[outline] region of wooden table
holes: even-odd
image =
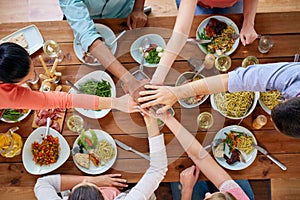
[[[234,179],[300,178],[300,153],[299,140],[284,135],[277,132],[272,124],[268,115],[261,108],[258,103],[253,113],[242,121],[241,125],[252,131],[260,144],[264,147],[275,157],[287,166],[287,171],[283,171],[263,155],[259,153],[253,164],[244,170],[236,171],[227,170]],[[245,47],[240,45],[231,56],[233,62],[231,70],[240,65],[245,56],[252,55],[258,57],[260,63],[264,63],[284,61],[293,61],[294,54],[300,52],[300,24],[295,22],[300,19],[300,12],[292,12],[290,13],[279,13],[257,14],[255,26],[257,32],[263,35],[267,34],[272,35],[275,45],[268,54],[262,54],[257,51],[258,41]],[[100,68],[82,65],[73,52],[73,33],[66,21],[52,21],[50,22],[22,23],[8,23],[0,24],[0,38],[28,25],[35,24],[39,29],[45,40],[53,39],[59,42],[66,56],[62,63],[58,66],[57,70],[62,72],[62,82],[68,79],[74,82],[87,73]],[[148,149],[147,135],[141,114],[128,114],[114,110],[105,117],[98,120],[86,119],[87,128],[101,129],[111,134],[113,138],[116,138],[142,152],[147,153]],[[196,135],[199,141],[205,143],[212,139],[215,133],[225,126],[238,124],[239,120],[226,119],[212,109],[208,100],[198,108],[190,109],[181,108],[178,103],[174,105],[175,117],[191,132]],[[30,199],[33,195],[32,190],[38,176],[28,174],[22,163],[22,157],[20,155],[10,159],[0,158],[0,197],[7,197],[15,199],[21,197]],[[176,18],[172,17],[149,18],[148,26],[157,28],[129,31],[118,43],[117,57],[127,69],[132,71],[136,70],[138,65],[130,56],[129,49],[132,42],[140,35],[151,32],[158,33],[168,41]],[[191,165],[192,161],[186,155],[176,139],[166,126],[161,130],[165,135],[169,164],[165,182],[178,181],[180,172]],[[122,173],[123,178],[133,183],[138,181],[148,167],[148,161],[132,153],[118,148],[118,157],[116,163],[107,173]],[[186,60],[192,56],[204,56],[197,46],[187,44],[173,65],[173,72],[167,77],[166,84],[173,85],[180,73],[192,70]],[[11,124],[0,122],[0,132],[5,132],[13,126],[20,126],[19,134],[23,137],[24,142],[32,131],[33,113],[31,115],[19,123]],[[207,131],[198,130],[196,123],[196,116],[203,111],[208,111],[213,114],[215,122],[212,128]],[[83,174],[74,164],[71,155],[67,162],[51,173],[76,174]],[[98,21],[109,26],[117,34],[125,28],[125,19],[109,19]],[[260,113],[268,116],[268,123],[260,130],[254,130],[251,123]],[[62,134],[71,147],[78,135],[70,131],[64,122]],[[38,59],[38,54],[46,57],[41,49],[31,56],[38,73],[44,72]],[[196,16],[189,37],[195,37],[196,30],[201,21],[208,16]],[[240,28],[242,23],[242,15],[228,15]],[[113,77],[117,87],[117,96],[122,96],[123,92],[117,79]],[[68,109],[66,115],[66,119],[73,114],[73,109]],[[151,74],[154,69],[146,69],[147,73]],[[201,179],[206,178],[201,175]]]

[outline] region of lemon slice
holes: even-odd
[[[71,131],[76,132],[80,132],[83,128],[84,123],[83,118],[78,115],[72,115],[72,116],[68,118],[67,122],[67,126]]]

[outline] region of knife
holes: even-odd
[[[210,43],[213,41],[211,40],[207,40],[197,39],[189,38],[188,37],[187,42],[191,42],[195,44],[205,44]]]
[[[262,147],[255,144],[252,144],[252,146],[263,154],[265,155],[278,166],[283,170],[287,170],[287,167],[283,164],[270,155],[269,155],[268,151],[263,148]]]
[[[132,148],[120,141],[116,139],[114,139],[114,140],[118,146],[119,146],[125,150],[127,151],[131,151],[136,154],[144,158],[145,158],[145,159],[150,161],[150,156],[149,156],[138,151]]]

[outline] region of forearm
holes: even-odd
[[[254,26],[254,22],[257,8],[258,2],[258,0],[244,0],[244,6],[243,4],[244,13],[244,17],[243,26],[247,25],[255,27]]]
[[[158,67],[153,76],[151,82],[153,84],[162,85],[173,63],[177,56],[180,52],[185,44],[189,34],[191,27],[193,19],[197,1],[195,0],[182,0],[179,9],[174,28],[172,35],[169,41],[162,57],[158,65]]]
[[[150,116],[145,116],[144,118],[146,125],[146,126],[148,133],[149,138],[154,137],[160,134],[160,132],[158,126],[157,119],[149,117]]]
[[[181,195],[181,200],[191,200],[192,198],[192,194],[193,188],[183,188],[182,186]]]
[[[143,13],[145,0],[135,0],[134,7],[133,6],[133,11],[142,11]]]

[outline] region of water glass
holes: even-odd
[[[273,41],[272,41],[270,36],[261,36],[259,42],[258,49],[260,53],[268,53],[271,48],[272,48],[274,44]]]

